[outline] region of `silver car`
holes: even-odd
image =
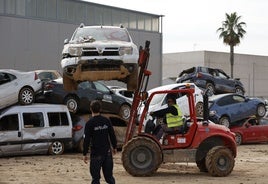
[[[31,154],[48,154],[46,153],[57,155],[62,154],[64,150],[72,148],[72,122],[70,114],[66,106],[62,105],[40,104],[32,104],[34,105],[22,106],[13,106],[1,112],[0,119],[0,156],[22,155]]]
[[[38,77],[35,71],[25,72],[16,70],[8,69],[1,69],[0,72],[0,109],[2,109],[11,105],[18,103],[22,105],[28,105],[33,103],[35,99],[35,94],[41,91],[42,85],[41,81]]]

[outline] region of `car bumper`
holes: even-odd
[[[70,78],[76,81],[82,81],[89,80],[87,81],[105,80],[124,79],[137,69],[137,62],[135,63],[124,63],[120,60],[109,60],[105,59],[97,60],[81,60],[77,62],[76,63],[77,58],[66,58],[62,60],[63,73]]]

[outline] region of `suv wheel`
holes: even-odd
[[[69,91],[77,90],[77,83],[73,80],[69,78],[66,74],[63,74],[63,84],[64,90]]]
[[[211,83],[207,83],[206,86],[206,90],[207,88],[209,90],[208,94],[213,95],[215,92],[215,88],[213,84]]]
[[[259,117],[264,117],[266,113],[266,108],[264,104],[259,104],[257,108],[256,116]]]
[[[137,89],[138,77],[138,69],[136,65],[134,69],[134,70],[128,78],[127,81],[127,90],[130,91],[135,91]]]
[[[196,105],[196,116],[199,117],[203,117],[203,103],[202,102],[198,102]]]
[[[221,125],[223,125],[228,128],[230,127],[230,121],[228,117],[226,116],[224,116],[220,118],[219,123]]]
[[[242,95],[244,95],[244,91],[243,90],[240,86],[236,86],[235,91],[235,93]]]

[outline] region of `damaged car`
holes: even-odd
[[[130,35],[126,28],[113,26],[84,26],[82,23],[75,31],[70,40],[66,39],[64,42],[64,47],[62,53],[61,65],[63,72],[63,81],[65,90],[70,91],[76,89],[79,82],[84,81],[111,80],[117,80],[126,83],[128,90],[135,90],[137,86],[138,64],[139,52],[137,46],[134,44]]]

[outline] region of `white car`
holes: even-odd
[[[42,86],[41,80],[39,79],[35,71],[25,72],[16,70],[8,69],[1,69],[0,72],[0,109],[2,109],[11,105],[18,103],[22,105],[28,105],[33,103],[35,99],[35,94],[41,90]]]
[[[171,84],[158,87],[152,89],[148,91],[149,96],[152,92],[164,90],[184,89],[186,88],[186,85],[190,85],[191,88],[195,88],[195,94],[194,92],[195,102],[195,106],[196,114],[198,117],[202,117],[203,115],[203,94],[202,96],[203,91],[197,87],[194,83],[179,83],[175,84]],[[168,94],[158,94],[153,97],[151,102],[149,106],[148,112],[150,112],[166,108],[167,106],[166,99],[166,95]],[[179,94],[177,100],[176,100],[178,105],[182,111],[183,115],[185,116],[189,116],[189,111],[188,98],[184,95],[186,94]],[[143,106],[142,105],[139,112],[142,112],[143,108]]]
[[[137,85],[138,67],[137,62],[138,64],[139,52],[137,46],[134,44],[130,35],[126,28],[113,26],[84,26],[82,23],[75,31],[70,41],[67,38],[64,42],[64,47],[62,53],[61,67],[63,71],[64,87],[68,91],[76,89],[77,83],[88,80],[88,81],[107,80],[118,80],[126,83],[129,90],[135,90]]]
[[[133,101],[134,96],[134,92],[132,91],[128,91],[126,88],[118,86],[106,86],[110,89],[116,94],[127,99],[131,101]]]

